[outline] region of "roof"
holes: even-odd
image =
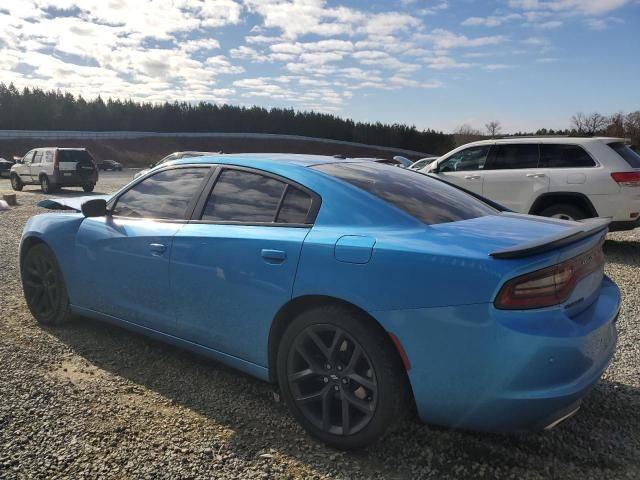
[[[557,136],[531,136],[527,137],[511,137],[482,140],[468,143],[462,146],[485,145],[510,143],[540,143],[563,144],[585,144],[597,142],[611,143],[612,142],[625,142],[625,138],[607,137],[579,137]]]
[[[320,164],[371,161],[367,159],[341,159],[326,155],[289,154],[285,153],[245,153],[241,154],[218,154],[185,158],[175,161],[176,164],[181,164],[214,163],[263,166],[289,164],[303,167],[307,167]]]

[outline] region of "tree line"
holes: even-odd
[[[45,91],[38,88],[17,89],[13,84],[0,83],[0,129],[108,131],[199,132],[229,132],[287,134],[324,138],[442,154],[453,148],[453,139],[450,135],[430,129],[421,131],[412,125],[358,122],[333,115],[311,111],[297,111],[291,108],[280,108],[244,107],[225,104],[175,102],[153,103],[108,98],[105,102],[101,97],[89,99],[56,90]]]

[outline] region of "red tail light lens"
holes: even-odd
[[[632,172],[617,172],[611,173],[611,177],[621,186],[640,186],[640,171],[634,171]]]
[[[53,167],[55,171],[59,170],[59,152],[56,150],[54,154],[54,163]]]
[[[568,298],[578,282],[583,278],[596,271],[604,269],[604,257],[601,245],[599,246],[583,254],[556,265],[515,278],[507,282],[502,288],[495,301],[495,307],[502,309],[525,309],[540,308],[555,305],[562,303]]]

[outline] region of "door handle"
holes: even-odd
[[[155,256],[162,256],[163,254],[166,250],[166,245],[157,243],[153,243],[149,245],[149,249],[152,255]]]
[[[261,255],[264,259],[270,263],[282,263],[286,258],[286,252],[281,250],[267,249],[261,249]]]
[[[480,179],[481,178],[480,175],[468,175],[463,178],[470,180],[476,179]]]
[[[525,177],[532,178],[542,178],[546,176],[544,173],[529,173],[525,175],[527,176]]]

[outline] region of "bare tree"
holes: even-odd
[[[625,136],[625,129],[624,125],[625,121],[625,116],[623,112],[617,112],[610,116],[608,121],[608,125],[606,128],[606,132],[607,136],[622,138],[626,137]]]
[[[482,132],[479,130],[472,127],[467,124],[463,124],[455,130],[453,133],[456,146],[458,146],[474,141],[478,140],[483,138]]]
[[[640,145],[640,110],[633,112],[629,113],[626,117],[624,127],[625,125],[625,133],[627,137],[629,137],[634,145]]]
[[[490,137],[494,137],[500,133],[502,127],[501,126],[500,122],[496,120],[493,120],[484,125],[487,132]]]
[[[597,112],[586,114],[579,112],[572,116],[571,121],[572,126],[578,134],[592,136],[604,130],[608,124],[608,118]]]

